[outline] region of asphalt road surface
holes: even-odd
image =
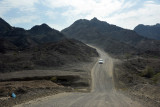
[[[19,105],[16,106],[19,107],[23,107],[21,106],[28,107],[144,107],[138,102],[134,101],[120,93],[115,90],[114,86],[113,75],[112,76],[113,70],[113,60],[104,52],[98,49],[97,50],[100,55],[100,58],[104,60],[104,64],[99,64],[97,60],[97,62],[94,66],[91,72],[92,72],[92,89],[90,93],[82,93],[78,92],[68,93],[63,93],[39,99],[34,101],[30,101],[30,102]]]

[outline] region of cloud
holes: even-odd
[[[36,9],[35,4],[38,3],[38,0],[3,0],[1,1],[0,2],[0,16],[5,18],[5,20],[7,20],[10,24],[15,26],[15,25],[28,23],[28,24],[33,22],[34,20],[38,19],[37,14],[35,14],[37,10]]]
[[[34,26],[33,24],[38,23],[42,23],[46,22],[53,27],[57,27],[60,30],[65,27],[69,26],[71,24],[76,20],[81,19],[91,19],[94,17],[96,17],[101,20],[109,22],[109,23],[118,25],[122,27],[129,28],[131,29],[140,23],[147,24],[153,24],[160,21],[159,16],[160,18],[160,6],[157,1],[153,0],[1,0],[0,3],[0,16],[3,17],[7,18],[11,24],[15,25],[19,24],[20,25],[26,25],[21,23],[31,24]]]
[[[7,12],[12,9],[15,8],[19,9],[19,11],[27,11],[28,13],[28,11],[32,12],[36,10],[35,9],[34,4],[38,2],[38,0],[4,0],[0,1],[0,15],[2,16]]]
[[[50,0],[43,0],[42,4],[52,9],[56,9],[65,8],[65,11],[64,11],[60,13],[63,18],[64,16],[67,20],[66,19],[66,24],[68,25],[72,23],[76,20],[82,18],[90,19],[94,17],[96,17],[100,19],[104,19],[104,18],[109,16],[116,12],[118,12],[132,7],[137,4],[136,3],[137,0],[133,1],[134,0],[59,0],[55,2],[56,1]]]
[[[58,1],[50,0],[41,0],[41,3],[51,8],[57,8],[61,7],[70,6],[70,0],[56,0]]]
[[[143,1],[137,0],[93,0],[59,0],[56,2],[51,1],[53,0],[46,0],[45,2],[46,4],[45,5],[52,9],[61,8],[66,8],[66,11],[65,11],[61,13],[62,17],[66,17],[67,19],[67,23],[68,25],[72,23],[76,20],[81,18],[90,19],[94,17],[96,17],[100,19],[101,20],[107,21],[113,24],[119,25],[119,26],[127,28],[132,29],[137,25],[140,23],[155,24],[157,21],[158,23],[158,17],[160,17],[160,14],[157,14],[157,11],[160,11],[160,8],[158,4],[157,4],[152,0]]]
[[[156,13],[160,11],[160,5],[146,2],[144,5],[144,7],[142,7],[136,10],[137,9],[129,11],[124,13],[123,12],[110,17],[108,17],[105,19],[102,20],[107,20],[111,23],[113,23],[125,28],[133,29],[136,25],[141,24],[155,24],[159,22],[160,20],[159,21],[160,14]]]
[[[58,13],[53,11],[49,11],[51,10],[47,11],[46,10],[45,15],[51,19],[55,19]]]
[[[65,16],[73,15],[74,16],[76,15],[87,14],[86,18],[90,18],[94,16],[104,17],[109,15],[113,13],[114,12],[124,9],[132,7],[132,6],[136,4],[131,0],[128,0],[126,3],[125,0],[97,0],[99,1],[95,0],[59,0],[56,2],[52,0],[43,0],[44,5],[45,5],[53,9],[58,8],[68,7],[69,8],[65,11],[67,12],[61,13]]]
[[[60,30],[64,28],[64,27],[58,24],[47,24],[52,28],[53,28],[57,30]]]
[[[37,19],[38,19],[38,16],[21,16],[23,17],[13,18],[7,21],[11,22],[10,23],[10,24],[15,25],[15,24],[28,23],[32,22]]]
[[[145,3],[152,4],[156,2],[151,0],[149,1],[145,1]]]

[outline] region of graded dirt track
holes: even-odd
[[[143,107],[143,105],[138,102],[134,101],[128,97],[127,97],[119,92],[116,91],[114,87],[113,74],[112,76],[113,70],[113,59],[108,56],[105,52],[98,49],[97,50],[100,56],[104,61],[104,64],[100,64],[97,62],[94,66],[91,72],[92,74],[92,89],[90,93],[72,92],[74,93],[63,93],[47,97],[42,98],[19,105],[15,106],[18,107]]]

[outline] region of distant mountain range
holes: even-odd
[[[6,22],[1,18],[0,19],[0,38],[1,38],[5,39],[9,41],[18,47],[22,48],[31,47],[37,45],[41,43],[54,42],[64,39],[66,37],[63,34],[56,30],[51,28],[47,25],[46,24],[38,25],[37,25],[33,27],[29,30],[26,30],[22,28],[12,27]]]
[[[110,24],[104,21],[101,21],[96,18],[90,19],[92,20],[81,19],[76,21],[71,25],[60,32],[56,30],[51,28],[46,24],[37,25],[33,27],[29,30],[26,30],[22,28],[13,27],[11,26],[6,22],[2,19],[0,17],[0,37],[2,42],[0,47],[1,51],[3,51],[12,48],[12,50],[21,49],[21,50],[32,47],[38,46],[38,45],[47,43],[52,42],[57,42],[63,40],[67,38],[73,38],[79,40],[83,42],[92,44],[100,47],[104,49],[106,52],[117,55],[122,54],[130,53],[131,54],[150,53],[154,53],[154,55],[159,55],[160,49],[160,41],[152,39],[142,36],[135,31],[122,28],[115,25]],[[154,32],[156,32],[158,28],[160,25],[158,24],[157,24]]]
[[[143,36],[149,38],[157,40],[160,40],[160,24],[152,25],[153,26],[140,24],[134,28],[134,32],[135,30],[138,34]]]
[[[97,18],[94,18],[90,20],[82,19],[76,21],[70,26],[61,31],[66,37],[73,38],[80,40],[84,42],[93,44],[101,47],[107,52],[114,54],[120,54],[129,53],[136,54],[140,52],[144,52],[151,51],[155,53],[156,52],[160,51],[160,41],[158,41],[141,36],[135,32],[136,31],[124,29],[115,25],[110,24],[106,22],[98,20]]]

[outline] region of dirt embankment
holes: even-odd
[[[1,73],[0,76],[0,104],[3,106],[9,106],[9,107],[14,105],[29,101],[37,98],[64,92],[79,91],[85,91],[85,92],[90,90],[91,77],[91,73],[90,72],[97,59],[98,58],[93,58],[92,62],[79,63],[72,65],[73,64],[62,66],[62,67],[50,70],[34,70],[22,71],[6,73]],[[11,98],[11,93],[14,92],[17,96],[15,99]]]
[[[159,75],[160,71],[159,66],[160,68],[160,62],[158,59],[154,58],[131,58],[133,59],[128,59],[119,61],[115,64],[114,73],[115,85],[118,90],[123,92],[125,94],[136,100],[140,101],[144,104],[149,107],[159,107],[160,105],[160,89],[159,91],[160,85],[160,77]]]
[[[14,105],[19,104],[23,102],[26,102],[37,98],[46,96],[63,92],[71,91],[72,89],[68,87],[63,87],[65,86],[58,85],[50,81],[44,80],[37,80],[33,81],[17,81],[1,82],[0,85],[1,96],[0,99],[0,103],[2,107],[10,107]],[[16,98],[11,98],[10,96],[13,91],[16,94]],[[7,96],[4,96],[5,95]]]

